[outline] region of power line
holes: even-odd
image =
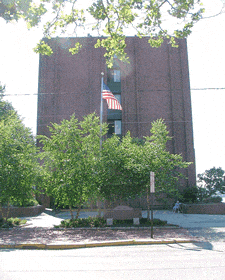
[[[35,93],[31,94],[27,93],[15,94],[3,94],[3,96],[29,96],[46,95],[57,95],[59,94],[63,95],[70,94],[74,94],[73,92],[67,93],[69,92],[61,92],[59,93]],[[225,90],[225,87],[220,87],[222,88],[194,88],[190,89],[191,91],[194,90],[198,91],[205,90]],[[153,90],[150,91],[171,91],[169,90],[158,90],[153,89]],[[181,91],[184,89],[174,89],[177,91]]]
[[[221,87],[223,88],[194,88],[190,90],[225,90],[225,87]]]

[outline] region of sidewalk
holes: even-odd
[[[178,225],[183,228],[171,228],[167,227],[161,228],[154,228],[153,235],[154,238],[151,238],[151,228],[127,228],[129,229],[121,228],[113,229],[109,228],[103,229],[55,229],[53,225],[59,225],[61,220],[71,217],[68,212],[62,212],[54,216],[49,214],[43,213],[35,217],[28,217],[26,226],[7,230],[1,229],[0,232],[0,248],[18,248],[49,249],[58,249],[81,248],[101,246],[114,246],[146,244],[160,244],[192,242],[204,241],[207,237],[208,233],[204,237],[195,232],[198,228],[207,230],[213,228],[221,228],[222,232],[221,238],[223,238],[225,233],[225,216],[221,215],[201,215],[175,214],[170,211],[154,211],[154,218],[165,220],[169,223]],[[81,212],[80,217],[96,216],[97,212]],[[142,212],[143,217],[146,217],[147,211]]]
[[[189,214],[178,213],[174,213],[168,210],[154,210],[153,213],[153,217],[159,219],[167,221],[168,223],[177,225],[184,228],[197,228],[202,227],[200,228],[217,227],[225,227],[225,215]],[[39,227],[44,228],[52,228],[56,225],[59,225],[62,220],[71,218],[69,211],[63,211],[59,213],[53,215],[43,213],[35,217],[24,217],[27,221],[26,228],[35,228]],[[91,211],[82,211],[79,216],[79,218],[86,218],[90,216],[97,216],[98,212],[94,211],[90,212]],[[147,211],[142,211],[142,215],[145,219],[147,216]],[[76,215],[76,211],[74,211],[73,214]]]

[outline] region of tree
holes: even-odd
[[[152,145],[153,155],[153,160],[152,158],[153,166],[153,170],[156,174],[156,186],[158,186],[157,193],[165,193],[169,196],[173,196],[177,191],[177,184],[180,178],[184,177],[182,171],[184,169],[188,167],[192,163],[183,161],[182,155],[178,154],[174,154],[170,153],[167,149],[167,142],[171,140],[171,138],[168,134],[169,132],[163,120],[161,119],[152,122],[151,136],[146,138],[146,142],[149,146],[149,150]],[[146,162],[148,159],[144,154]]]
[[[37,181],[37,177],[39,172],[39,164],[37,160],[37,152],[34,139],[29,129],[25,127],[15,112],[5,118],[0,120],[0,209],[1,211],[3,206],[8,206],[15,202],[21,205],[32,197],[34,191],[33,187]]]
[[[217,193],[224,194],[225,192],[225,177],[224,179],[225,172],[221,167],[217,168],[214,167],[210,169],[201,174],[198,174],[198,186],[201,191],[201,193],[205,194],[202,196],[206,197],[210,197],[216,194]]]
[[[96,166],[100,152],[99,145],[99,139],[100,131],[99,119],[94,113],[84,117],[84,120],[79,122],[73,114],[70,120],[64,120],[59,124],[54,123],[49,129],[51,133],[51,137],[40,136],[41,142],[43,145],[43,150],[42,157],[44,160],[43,166],[44,165],[46,172],[46,186],[45,186],[47,194],[53,196],[57,205],[63,207],[69,207],[72,220],[73,216],[72,208],[76,206],[78,207],[77,215],[76,218],[78,218],[81,206],[91,198],[97,197],[98,191],[98,187],[96,183]],[[103,127],[103,135],[106,133],[104,125]]]
[[[150,171],[155,172],[155,182],[156,196],[163,194],[174,198],[177,194],[177,185],[179,178],[183,176],[181,170],[188,167],[191,163],[184,162],[181,155],[168,153],[166,146],[171,137],[168,136],[168,132],[165,124],[162,120],[158,120],[152,123],[151,133],[151,137],[145,137],[145,141],[137,141],[131,137],[129,133],[120,141],[118,137],[115,136],[103,142],[103,148],[100,160],[100,164],[97,166],[102,170],[98,172],[100,177],[100,190],[104,198],[111,200],[114,199],[125,199],[134,197],[137,195],[145,194],[149,192],[149,179]]]
[[[194,24],[201,19],[204,10],[201,6],[200,0],[100,0],[92,0],[88,1],[88,7],[80,1],[74,0],[41,0],[39,4],[31,0],[2,0],[0,4],[0,16],[9,21],[15,19],[24,18],[29,28],[36,26],[44,21],[44,36],[48,38],[57,35],[74,32],[83,28],[87,30],[90,34],[99,36],[105,36],[105,38],[99,38],[95,47],[103,47],[106,51],[105,55],[108,66],[112,68],[113,58],[115,54],[121,61],[128,61],[125,51],[125,36],[131,33],[139,37],[150,36],[149,43],[154,47],[159,47],[165,38],[170,39],[171,46],[176,46],[175,38],[183,38],[189,35]],[[42,39],[35,49],[36,52],[48,55],[52,54],[52,49]],[[82,46],[77,42],[74,47],[68,50],[73,54],[77,53]]]
[[[137,148],[137,144],[132,142],[132,137],[131,139],[129,131],[126,136],[121,139],[115,135],[111,138],[106,139],[103,143],[102,147],[101,156],[99,159],[99,162],[97,166],[97,171],[99,179],[99,183],[100,193],[102,197],[112,202],[115,200],[125,200],[128,198],[132,198],[139,194],[141,190],[142,186],[141,178],[139,178],[139,173],[130,165],[130,161],[134,160],[134,158],[139,156]]]
[[[15,113],[14,116],[18,114],[16,112],[15,110],[11,104],[11,103],[8,102],[3,100],[5,90],[5,86],[2,86],[0,83],[0,120],[4,119],[8,117],[13,113]]]
[[[17,20],[22,17],[29,14],[31,7],[33,1],[31,0],[8,0],[1,0],[0,5],[0,16],[8,22],[13,20]]]
[[[2,86],[0,83],[0,96],[2,99],[3,96],[4,91],[5,93],[5,86]]]

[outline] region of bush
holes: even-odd
[[[88,218],[70,219],[61,221],[61,224],[59,226],[55,226],[58,227],[72,228],[83,227],[102,227],[106,226],[106,222],[103,218],[95,217],[88,217]]]
[[[133,219],[128,219],[126,220],[113,220],[113,226],[133,226]],[[153,219],[153,226],[165,226],[167,223],[167,221],[165,221],[158,219]],[[151,224],[151,220],[149,220],[146,218],[142,218],[138,221],[140,221],[140,226],[150,226]]]
[[[203,200],[204,203],[218,203],[222,202],[222,197],[218,196],[212,196],[214,197],[210,197]]]
[[[198,193],[199,195],[198,187],[194,186],[196,187],[191,187],[184,190],[182,194],[182,198],[179,200],[183,203],[194,203],[198,201]]]
[[[199,187],[198,190],[198,201],[202,203],[218,203],[222,202],[222,197],[218,196],[209,196],[209,195],[206,189],[202,187]]]
[[[21,225],[26,223],[27,222],[26,220],[22,220],[18,218],[7,218],[9,219],[0,218],[0,228],[12,228],[12,227]]]
[[[74,219],[63,220],[59,226],[54,226],[57,228],[61,227],[65,228],[69,228],[88,227],[106,227],[106,221],[104,218],[94,217],[90,217],[86,218]],[[133,226],[133,219],[128,219],[126,220],[113,220],[113,226],[118,226],[128,227]],[[153,225],[156,226],[165,226],[167,223],[167,221],[163,221],[159,219],[153,219]],[[140,226],[149,226],[151,225],[151,221],[147,220],[147,218],[141,218],[140,221]]]
[[[1,218],[0,221],[0,227],[3,228],[9,228],[13,227],[12,221],[9,219],[6,220],[6,219]]]

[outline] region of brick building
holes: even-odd
[[[104,72],[104,81],[119,100],[123,108],[122,112],[118,110],[108,110],[104,100],[104,113],[103,120],[109,122],[109,136],[113,133],[124,135],[129,129],[132,137],[140,137],[150,135],[151,122],[160,118],[164,119],[171,136],[173,137],[168,146],[169,151],[173,153],[182,154],[184,160],[195,163],[190,92],[187,51],[186,40],[179,40],[179,48],[173,48],[166,42],[159,48],[151,48],[147,38],[130,37],[126,38],[126,51],[130,60],[129,64],[122,63],[115,57],[113,70],[107,69],[104,57],[104,48],[93,48],[98,38],[90,37],[84,38],[58,38],[47,40],[54,52],[52,56],[40,56],[37,126],[37,134],[49,135],[47,126],[52,122],[59,122],[63,119],[69,119],[73,113],[79,119],[86,115],[95,111],[99,115],[100,108],[101,86],[101,73]],[[195,164],[192,164],[186,172],[188,179],[181,188],[196,185]],[[83,46],[78,55],[72,56],[68,51],[78,40]]]

